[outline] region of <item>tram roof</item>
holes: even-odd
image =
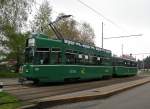
[[[92,46],[80,43],[81,42],[76,42],[68,40],[63,39],[65,40],[50,39],[48,38],[49,37],[45,35],[40,33],[36,33],[38,34],[34,34],[30,37],[33,38],[34,37],[39,43],[39,47],[41,45],[42,46],[43,45],[48,46],[52,45],[50,46],[55,46],[59,47],[64,44],[66,48],[67,47],[71,49],[72,48],[76,48],[87,49],[99,52],[103,52],[107,54],[111,54],[111,51],[110,50],[99,48],[101,47]],[[51,43],[52,44],[49,43],[50,41]]]

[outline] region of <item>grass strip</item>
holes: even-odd
[[[15,97],[5,92],[0,92],[0,109],[16,109],[21,106],[21,102]]]
[[[20,74],[19,73],[9,72],[0,72],[0,78],[16,78],[20,76]]]

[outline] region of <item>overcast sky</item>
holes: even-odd
[[[95,40],[96,46],[102,47],[101,46],[101,32],[102,34],[101,27],[101,23],[104,22],[104,37],[114,37],[130,35],[137,34],[143,34],[143,36],[139,37],[135,37],[116,39],[110,39],[104,40],[104,48],[111,50],[113,54],[121,55],[122,51],[121,49],[123,44],[123,50],[124,54],[128,54],[133,53],[131,54],[144,53],[150,53],[150,0],[80,0],[96,10],[107,18],[114,22],[116,25],[113,24],[108,21],[101,16],[95,13],[76,0],[49,0],[50,3],[53,9],[53,16],[55,19],[55,16],[62,12],[66,14],[70,14],[73,15],[74,19],[80,22],[85,21],[89,23],[93,28],[95,33]],[[144,56],[142,55],[138,55],[140,56],[135,56],[140,59]],[[37,0],[38,4],[42,2],[42,0]],[[148,55],[144,55],[145,58]]]

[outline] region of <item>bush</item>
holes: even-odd
[[[2,71],[2,73],[0,70],[0,78],[15,78],[19,77],[20,74],[19,73],[11,72],[6,72]]]

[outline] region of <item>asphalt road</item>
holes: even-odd
[[[150,109],[150,83],[147,83],[147,84],[131,89],[116,95],[110,97],[105,99],[96,100],[83,102],[69,104],[61,105],[49,108],[47,109]]]

